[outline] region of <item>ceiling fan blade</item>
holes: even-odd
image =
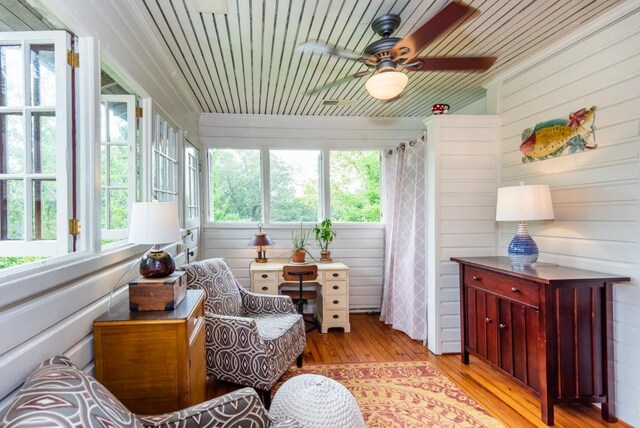
[[[330,45],[319,41],[311,40],[297,46],[296,50],[306,51],[319,54],[332,55],[351,60],[362,62],[366,62],[367,60],[371,60],[371,56],[347,50],[335,45]]]
[[[405,69],[409,71],[468,71],[483,72],[489,69],[496,61],[497,57],[418,57],[411,59],[412,63],[405,66]]]
[[[396,59],[401,58],[409,59],[415,56],[426,46],[435,40],[448,29],[465,19],[472,16],[479,14],[478,10],[462,2],[454,2],[452,1],[412,34],[398,41],[392,50],[392,54]]]
[[[367,70],[363,70],[353,74],[337,80],[315,88],[311,90],[306,92],[305,95],[312,95],[338,85],[352,81],[354,79],[360,78],[372,73],[372,71]]]

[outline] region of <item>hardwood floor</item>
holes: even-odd
[[[458,354],[441,356],[432,355],[420,342],[411,339],[403,333],[395,330],[379,321],[379,314],[350,314],[351,333],[345,333],[340,330],[330,330],[328,334],[321,334],[317,331],[308,333],[304,357],[305,364],[406,361],[429,360],[507,427],[546,427],[540,419],[540,408],[538,399],[523,388],[498,373],[482,362],[472,357],[469,366],[462,365]],[[568,406],[555,406],[555,427],[565,428],[586,427],[630,427],[622,422],[609,424],[603,421],[597,409],[584,405]],[[208,385],[208,398],[218,396],[239,387],[225,382],[211,381]]]

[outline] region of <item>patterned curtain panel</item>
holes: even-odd
[[[400,145],[396,150],[387,151],[383,159],[384,220],[386,224],[384,278],[381,320],[392,325],[393,328],[404,332],[412,338],[426,342],[427,337],[426,246],[426,204],[425,143],[419,140]]]

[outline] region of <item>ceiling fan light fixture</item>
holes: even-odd
[[[370,95],[375,98],[382,100],[392,99],[402,93],[408,82],[408,76],[402,72],[396,71],[388,71],[375,74],[366,81],[365,86]]]

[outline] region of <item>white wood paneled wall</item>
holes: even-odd
[[[527,65],[516,74],[506,78],[490,89],[498,103],[502,118],[501,171],[503,186],[515,185],[522,181],[526,184],[547,184],[551,187],[555,213],[555,221],[531,222],[528,226],[542,253],[539,260],[632,277],[631,284],[614,284],[614,319],[616,408],[620,418],[634,426],[640,426],[640,340],[640,202],[640,8],[638,2],[631,2],[621,12],[600,21],[548,52],[547,56]],[[522,165],[519,149],[521,131],[544,120],[567,117],[569,112],[596,105],[595,133],[598,149]],[[515,223],[507,223],[500,226],[500,253],[506,253],[506,247],[516,230]]]
[[[434,354],[449,353],[459,353],[461,349],[460,330],[460,305],[458,264],[450,261],[451,257],[496,255],[495,201],[498,178],[498,155],[500,117],[493,116],[441,115],[428,118],[425,122],[427,129],[427,173],[428,203],[427,217],[428,229],[427,235],[428,279],[428,347]]]
[[[378,149],[394,147],[400,143],[416,138],[422,133],[424,126],[419,118],[361,118],[339,117],[202,114],[200,121],[200,140],[203,146],[203,160],[209,147],[237,148],[241,147],[356,149]],[[333,258],[343,262],[350,267],[350,307],[352,311],[379,310],[381,299],[384,241],[384,228],[382,224],[336,224],[337,237],[330,246]],[[257,230],[256,224],[227,226],[205,223],[203,250],[203,258],[222,257],[226,259],[242,285],[249,287],[248,265],[255,256],[255,249],[246,246]],[[268,249],[268,257],[289,257],[285,254],[291,247],[291,231],[294,226],[276,225],[266,225],[265,230],[277,245]],[[319,258],[319,247],[312,247],[311,252]]]

